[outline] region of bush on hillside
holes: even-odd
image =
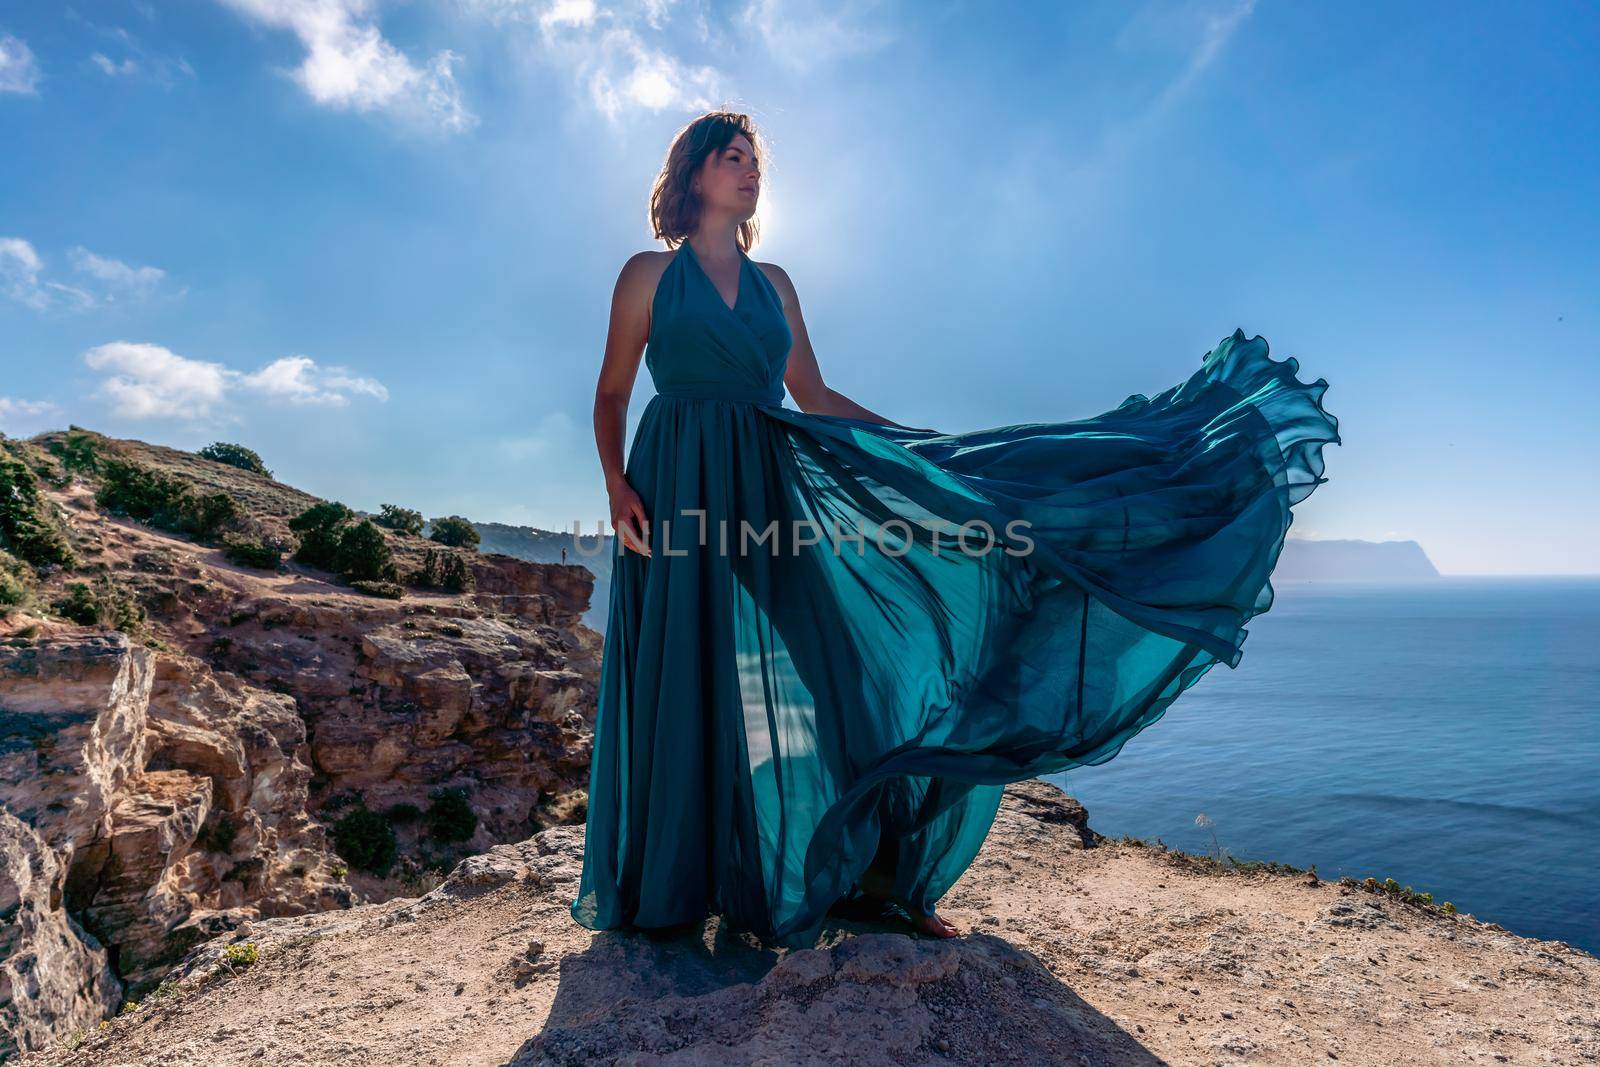
[[[0,617],[4,617],[9,611],[27,607],[30,603],[32,588],[28,579],[30,568],[23,562],[4,550],[0,550]]]
[[[268,477],[272,476],[271,471],[266,468],[259,454],[245,446],[233,443],[213,442],[196,453],[202,457]]]
[[[296,560],[307,565],[334,572],[346,581],[370,583],[363,591],[386,596],[400,595],[382,588],[384,584],[398,583],[400,576],[385,534],[371,518],[365,518],[357,523],[349,522],[355,513],[339,502],[324,502],[313,506],[289,522],[290,529],[300,535],[300,543],[294,555]]]
[[[57,599],[52,605],[57,614],[83,626],[107,626],[126,633],[135,633],[147,618],[144,609],[123,590],[112,583],[109,578],[101,576],[92,587],[88,582],[76,581],[69,584],[65,595]]]
[[[93,436],[80,430],[73,430],[66,435],[65,439],[53,441],[50,446],[50,451],[58,457],[64,469],[70,472],[81,473],[97,473],[100,468],[100,459]]]
[[[245,566],[266,570],[275,571],[282,562],[282,551],[280,547],[257,539],[231,533],[224,535],[223,555],[232,562]]]
[[[140,464],[118,459],[105,459],[102,463],[102,483],[96,495],[96,502],[103,508],[197,540],[214,542],[223,530],[239,525],[244,515],[235,501],[225,493],[196,494],[181,480]]]
[[[353,515],[350,509],[335,500],[316,504],[289,521],[289,529],[299,535],[300,541],[293,558],[301,563],[324,570],[336,570],[335,562],[339,549],[342,525]]]
[[[431,525],[430,539],[449,546],[476,549],[481,539],[478,532],[467,519],[459,515],[433,519]]]
[[[391,504],[383,504],[380,513],[374,520],[377,524],[401,533],[416,535],[420,535],[424,525],[424,520],[421,512]]]
[[[475,587],[475,579],[462,554],[441,549],[428,549],[410,579],[410,584],[422,588],[439,589],[447,592],[458,593],[467,591]]]
[[[348,581],[393,582],[398,580],[399,574],[386,538],[381,529],[368,518],[346,528],[341,533],[334,569]]]
[[[0,447],[0,548],[18,559],[36,566],[55,564],[71,568],[76,561],[64,529],[56,522],[48,501],[40,492],[38,477],[32,469],[6,447]]]
[[[395,582],[375,580],[356,579],[350,582],[351,588],[364,594],[392,599],[401,599],[404,595],[404,587]]]

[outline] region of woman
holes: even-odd
[[[634,254],[618,277],[595,405],[596,436],[618,536],[599,695],[582,881],[571,914],[589,929],[669,927],[715,915],[785,947],[814,945],[830,906],[855,893],[903,909],[919,933],[942,938],[959,933],[933,906],[974,858],[994,818],[1005,783],[1108,760],[1219,660],[1238,666],[1247,620],[1271,607],[1270,577],[1297,504],[1323,481],[1322,445],[1339,442],[1336,420],[1320,406],[1327,382],[1301,383],[1295,360],[1271,361],[1264,341],[1234,332],[1187,381],[1152,398],[1136,395],[1095,419],[948,433],[896,424],[827,387],[818,368],[792,282],[779,266],[750,260],[765,150],[748,116],[716,111],[691,122],[674,141],[651,200],[653,228],[674,250]],[[625,414],[642,352],[656,388],[624,460]],[[801,410],[781,405],[786,386]]]

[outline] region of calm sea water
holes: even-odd
[[[1188,851],[1316,866],[1319,877],[1388,877],[1524,936],[1556,938],[1600,955],[1600,578],[1445,578],[1411,582],[1274,581],[1275,605],[1251,623],[1238,669],[1217,665],[1109,763],[1050,777],[1087,806],[1092,828],[1109,835],[1133,834]]]

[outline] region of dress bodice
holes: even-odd
[[[644,359],[658,394],[677,398],[738,400],[780,405],[785,394],[783,378],[793,337],[784,314],[781,298],[765,274],[741,248],[738,293],[731,308],[701,265],[691,245],[685,239],[661,276],[653,298],[651,328]]]

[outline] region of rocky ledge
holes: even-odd
[[[979,857],[940,907],[965,933],[949,942],[916,938],[891,921],[838,917],[814,949],[777,952],[710,922],[666,935],[584,930],[567,913],[581,867],[582,827],[560,825],[464,861],[432,892],[339,911],[253,921],[190,950],[161,988],[113,1020],[18,1061],[27,1067],[252,1064],[630,1065],[713,1064],[1579,1064],[1600,1062],[1600,960],[1562,943],[1527,939],[1465,915],[1297,871],[1236,869],[1136,841],[1106,839],[1090,830],[1082,806],[1044,782],[1009,786],[998,820]]]

